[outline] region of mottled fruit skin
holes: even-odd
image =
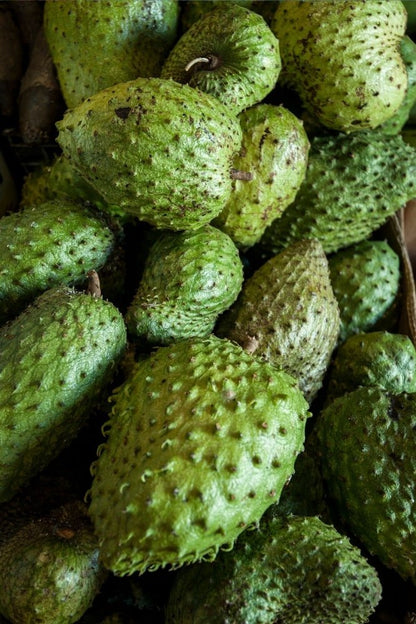
[[[301,121],[285,107],[268,104],[258,104],[243,111],[239,117],[243,133],[243,138],[240,151],[234,160],[234,169],[250,173],[252,180],[233,180],[231,196],[225,207],[213,223],[229,235],[240,248],[248,248],[258,242],[266,228],[274,219],[279,218],[287,206],[292,203],[306,174],[310,143]]]
[[[63,96],[68,107],[74,107],[86,98],[107,87],[136,78],[158,76],[165,57],[176,40],[179,15],[179,6],[177,0],[101,0],[95,3],[88,0],[79,0],[63,1],[51,0],[45,3],[44,20],[45,33],[57,73]]]
[[[17,518],[18,525],[2,534],[0,546],[0,572],[2,579],[0,590],[0,613],[13,623],[71,624],[77,622],[90,606],[98,593],[107,575],[99,560],[99,550],[87,512],[86,506],[79,501],[71,501],[39,517],[28,518],[23,522]],[[3,516],[7,514],[7,506],[2,505],[0,523],[3,523]]]
[[[325,398],[328,403],[335,398],[354,390],[361,386],[369,386],[378,387],[394,394],[399,394],[403,392],[411,393],[416,392],[416,349],[409,336],[385,331],[376,331],[372,332],[357,334],[350,337],[338,347],[329,372]]]
[[[357,333],[393,326],[399,294],[401,274],[400,257],[385,240],[365,240],[338,251],[329,258],[329,267],[332,286],[339,305],[341,323],[339,341],[343,342],[349,337]]]
[[[223,624],[227,623],[266,624],[336,624],[343,622],[350,624],[365,624],[381,599],[381,585],[376,571],[350,541],[332,526],[324,523],[317,517],[290,516],[286,519],[270,518],[267,511],[258,530],[245,532],[239,539],[233,551],[221,553],[214,563],[196,564],[177,571],[167,605],[166,624]]]
[[[58,124],[59,134],[57,139],[65,154],[82,175],[103,197],[108,203],[117,205],[123,210],[156,227],[177,230],[196,229],[212,220],[222,209],[231,192],[231,166],[233,157],[240,147],[242,132],[237,118],[214,97],[173,81],[156,78],[139,78],[101,91],[66,113]]]
[[[126,329],[122,315],[110,302],[64,287],[49,289],[37,298],[33,304],[12,321],[0,328],[0,434],[2,442],[0,453],[0,502],[8,500],[31,478],[45,467],[72,441],[87,421],[91,409],[114,375],[116,364],[123,354],[126,344]]]
[[[229,2],[219,4],[209,12],[196,21],[180,38],[172,49],[161,70],[161,77],[192,86],[215,96],[236,115],[246,108],[262,101],[275,87],[281,68],[279,42],[262,16],[244,7]],[[192,62],[202,58],[209,62],[200,61]]]
[[[405,97],[408,84],[407,72],[400,50],[400,43],[406,29],[406,12],[401,0],[367,0],[363,2],[350,2],[334,0],[314,2],[283,0],[274,14],[271,27],[279,40],[282,60],[282,70],[281,81],[295,90],[299,95],[305,108],[325,126],[334,130],[350,133],[375,128],[389,119],[400,107]]]
[[[405,203],[416,195],[416,150],[404,142],[400,135],[387,136],[381,131],[376,130],[348,135],[340,133],[312,137],[306,175],[293,203],[266,230],[259,244],[270,254],[276,253],[295,240],[306,238],[318,238],[328,254],[366,239]]]
[[[339,309],[330,282],[327,258],[318,240],[304,240],[295,243],[264,263],[244,284],[236,302],[220,320],[216,333],[240,344],[244,350],[284,370],[297,379],[300,387],[308,401],[312,400],[320,388],[339,334]]]
[[[190,339],[159,348],[137,365],[113,397],[113,409],[108,425],[108,436],[92,469],[94,475],[90,495],[90,513],[99,541],[102,561],[116,576],[155,570],[161,567],[177,568],[188,563],[214,559],[220,548],[231,547],[241,532],[257,522],[268,507],[278,500],[284,484],[292,473],[295,459],[303,447],[308,406],[292,377],[268,364],[260,362],[229,341],[210,336],[204,339]]]
[[[329,495],[340,519],[350,532],[355,535],[371,554],[377,556],[384,565],[394,570],[405,579],[416,582],[414,562],[416,554],[414,530],[416,520],[414,500],[415,494],[416,446],[414,432],[416,425],[416,393],[391,394],[380,388],[362,387],[334,400],[319,414],[317,424],[323,474]]]
[[[41,293],[50,288],[64,284],[74,286],[84,281],[90,270],[100,270],[110,258],[116,246],[117,236],[116,232],[96,210],[68,199],[61,198],[42,202],[39,204],[5,216],[0,219],[0,322],[3,323],[18,314]]]
[[[161,345],[185,338],[206,336],[212,332],[218,315],[226,310],[234,302],[240,291],[243,281],[243,268],[238,251],[230,237],[211,225],[207,225],[193,232],[163,232],[150,250],[138,289],[127,310],[126,321],[131,337],[135,340]]]

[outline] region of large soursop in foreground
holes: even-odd
[[[102,562],[116,574],[125,575],[166,566],[176,568],[192,562],[214,559],[220,548],[231,547],[240,533],[259,521],[265,510],[279,499],[283,486],[293,472],[294,463],[303,446],[308,406],[294,378],[266,363],[260,362],[231,342],[213,336],[203,339],[190,339],[160,348],[135,366],[125,382],[114,395],[112,412],[108,425],[108,436],[93,467],[94,476],[90,493],[90,513],[99,540]]]

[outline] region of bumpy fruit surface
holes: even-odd
[[[19,313],[41,293],[51,287],[65,284],[74,286],[79,284],[86,279],[88,271],[101,269],[109,259],[116,246],[117,234],[96,210],[67,199],[60,199],[45,201],[39,204],[5,216],[0,219],[0,322],[4,322]]]
[[[340,133],[333,135],[317,136],[312,139],[306,175],[293,203],[266,229],[260,244],[270,253],[275,253],[294,241],[303,238],[318,238],[327,253],[336,251],[365,239],[380,226],[405,203],[416,195],[416,150],[405,143],[400,135],[386,137],[381,130],[347,135]]]
[[[218,315],[226,310],[234,301],[240,291],[243,281],[243,267],[236,247],[230,237],[210,224],[194,232],[166,232],[161,235],[152,247],[147,258],[139,287],[127,311],[126,320],[131,336],[136,340],[142,340],[155,344],[168,344],[173,341],[194,336],[206,336],[212,332]]]
[[[0,329],[0,433],[2,442],[0,456],[0,501],[9,500],[23,484],[40,471],[72,441],[87,421],[90,410],[113,376],[115,365],[123,354],[126,344],[126,331],[123,317],[114,305],[102,299],[63,287],[48,290],[37,298],[34,303],[12,321]]]
[[[57,125],[59,129],[58,141],[64,153],[87,181],[110,203],[157,227],[177,230],[196,229],[217,216],[230,196],[232,179],[230,171],[233,157],[240,147],[242,134],[238,119],[214,97],[189,86],[157,78],[139,78],[101,91],[66,113]]]
[[[370,553],[378,557],[383,564],[393,569],[401,576],[416,581],[414,562],[416,554],[414,530],[416,520],[414,503],[415,495],[416,445],[414,433],[416,425],[416,393],[391,394],[380,388],[362,387],[332,401],[321,413],[316,424],[318,437],[320,441],[321,464],[328,492],[338,514],[345,526],[357,537]]]
[[[350,624],[365,624],[381,599],[381,585],[376,571],[349,540],[330,525],[325,524],[317,517],[301,517],[291,516],[285,519],[269,518],[267,511],[258,530],[247,532],[241,536],[232,552],[221,553],[214,563],[195,564],[176,573],[167,608],[167,624],[221,624],[228,622],[255,624],[336,624],[343,622]]]
[[[179,14],[179,6],[177,0],[123,0],[92,2],[85,0],[57,1],[45,2],[44,24],[46,37],[56,69],[63,96],[68,107],[74,107],[86,98],[106,87],[141,76],[145,77],[158,76],[164,59],[176,39]]]
[[[137,364],[126,381],[115,394],[107,439],[93,467],[90,512],[99,540],[102,562],[118,576],[167,566],[175,568],[192,562],[214,559],[221,547],[231,546],[242,531],[257,522],[268,507],[278,500],[284,484],[292,473],[295,460],[303,445],[307,415],[307,404],[292,377],[268,364],[260,362],[229,341],[210,336],[204,339],[190,339],[157,349],[147,358]]]
[[[183,84],[187,84],[215,96],[236,114],[261,101],[272,91],[279,77],[281,66],[278,40],[260,15],[248,9],[233,3],[228,2],[219,4],[211,11],[196,21],[180,38],[172,49],[163,66],[160,74],[162,78],[170,78]]]
[[[244,283],[238,299],[220,321],[216,333],[240,344],[244,350],[284,370],[297,379],[301,389],[309,401],[313,399],[321,385],[339,334],[339,309],[330,282],[327,258],[319,241],[315,240],[298,241],[267,261]]]
[[[249,180],[233,180],[232,192],[229,200],[219,216],[212,222],[219,228],[228,233],[238,246],[244,248],[254,245],[261,237],[265,229],[275,219],[280,217],[284,210],[294,199],[305,176],[310,144],[302,123],[297,117],[286,108],[269,104],[259,104],[242,112],[239,117],[243,132],[243,139],[240,151],[234,160],[234,169],[249,173],[253,178]]]
[[[306,109],[324,125],[337,131],[352,132],[375,128],[390,118],[400,107],[406,94],[408,83],[406,68],[400,52],[400,44],[406,29],[406,12],[401,0],[367,0],[363,2],[350,2],[334,0],[313,2],[285,0],[280,3],[272,21],[271,28],[279,39],[282,59],[282,80],[298,92]]]

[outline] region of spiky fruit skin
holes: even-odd
[[[147,258],[139,287],[127,311],[126,318],[127,326],[133,339],[153,344],[162,345],[185,338],[207,336],[213,330],[217,317],[233,303],[239,294],[243,281],[243,268],[238,251],[230,237],[210,224],[193,232],[164,232],[153,245]]]
[[[182,31],[189,29],[191,25],[218,6],[218,4],[223,4],[226,0],[205,0],[203,3],[198,0],[188,0],[182,7],[180,19]],[[239,5],[247,8],[253,10],[253,0],[230,0],[230,3]]]
[[[281,66],[279,42],[262,16],[246,8],[233,3],[220,3],[211,11],[196,21],[180,38],[170,52],[161,70],[161,77],[189,85],[216,97],[236,115],[246,108],[263,100],[273,89],[279,77]],[[189,66],[195,59],[208,58],[210,63],[199,62]]]
[[[116,246],[117,234],[96,210],[69,200],[61,198],[44,202],[0,218],[0,322],[4,322],[17,315],[42,292],[52,287],[64,284],[74,286],[85,281],[88,271],[101,269],[110,257]]]
[[[192,562],[214,559],[220,548],[231,547],[239,534],[248,527],[258,522],[267,507],[278,500],[284,484],[292,473],[295,460],[303,445],[308,407],[293,378],[269,365],[258,361],[231,342],[211,336],[204,339],[188,339],[158,349],[137,365],[131,375],[115,394],[108,435],[93,469],[90,512],[99,541],[103,564],[119,576],[163,567],[176,568]]]
[[[392,325],[395,317],[396,305],[399,295],[401,273],[400,260],[398,255],[385,240],[365,240],[338,251],[328,259],[331,283],[340,308],[340,342],[357,333],[367,332],[375,328]]]
[[[0,572],[3,579],[0,590],[0,612],[11,622],[24,622],[28,624],[71,624],[78,621],[90,606],[101,587],[107,573],[99,562],[99,548],[84,504],[76,501],[64,505],[41,517],[28,520],[21,526],[2,539],[0,546]],[[7,513],[7,509],[1,512]]]
[[[401,41],[400,46],[401,54],[406,68],[408,79],[408,86],[405,97],[400,107],[394,115],[385,122],[379,127],[387,134],[396,134],[400,132],[410,117],[410,113],[416,102],[416,43],[408,36],[404,36]]]
[[[297,117],[286,108],[269,104],[259,104],[242,112],[239,117],[243,133],[242,145],[239,154],[234,160],[234,169],[252,173],[252,180],[233,180],[231,196],[225,207],[212,223],[228,234],[240,248],[250,247],[259,241],[265,229],[274,219],[279,218],[284,210],[294,199],[306,172],[310,144],[302,123]]]
[[[103,89],[119,83],[134,79],[139,76],[144,77],[158,76],[165,57],[176,39],[179,14],[179,6],[177,0],[124,0],[91,2],[87,0],[72,0],[70,7],[66,1],[53,1],[45,2],[44,23],[45,33],[57,73],[63,96],[68,107],[74,107],[86,98]]]
[[[320,414],[316,425],[321,451],[321,465],[328,492],[339,517],[352,533],[357,537],[370,553],[378,557],[385,566],[393,569],[404,578],[416,582],[414,563],[415,551],[414,528],[416,523],[414,502],[415,494],[416,445],[414,435],[416,424],[416,393],[391,394],[380,388],[361,387],[332,401]]]
[[[284,1],[279,4],[270,27],[279,39],[282,59],[282,81],[297,91],[306,109],[324,125],[334,130],[348,133],[374,128],[386,121],[399,109],[405,96],[408,83],[406,68],[400,53],[400,43],[406,29],[406,12],[400,0],[393,0],[387,3],[382,0],[371,0],[364,2],[350,2],[334,0],[314,2]]]
[[[416,150],[404,142],[400,135],[386,136],[382,131],[375,131],[349,135],[341,134],[317,136],[312,139],[306,175],[293,203],[266,230],[259,244],[269,253],[276,253],[294,241],[303,238],[318,238],[327,253],[334,252],[365,239],[386,222],[388,218],[416,194]]]
[[[249,624],[338,624],[343,621],[352,624],[365,624],[381,599],[381,585],[376,571],[353,545],[332,526],[324,523],[317,517],[300,517],[292,516],[285,519],[263,518],[259,529],[245,533],[239,539],[233,551],[221,553],[215,562],[194,565],[176,572],[167,608],[166,624],[224,624],[230,622]]]
[[[326,394],[326,401],[328,402],[361,386],[369,386],[378,387],[394,394],[399,394],[403,392],[411,393],[416,392],[416,349],[409,336],[402,334],[390,333],[386,331],[376,331],[368,333],[357,334],[348,338],[337,350],[330,369]]]
[[[295,243],[264,263],[244,284],[236,302],[220,320],[215,333],[238,343],[246,351],[284,370],[297,379],[300,387],[308,401],[312,400],[320,388],[333,351],[337,343],[339,331],[339,309],[330,282],[327,258],[318,240],[304,240]]]
[[[126,331],[123,316],[110,302],[64,287],[48,290],[37,298],[32,305],[0,330],[0,428],[2,441],[0,459],[0,501],[7,501],[31,478],[39,472],[67,446],[87,421],[90,409],[113,376],[115,365],[123,354],[126,343]]]
[[[59,134],[57,139],[65,154],[88,182],[110,203],[157,227],[176,230],[197,229],[217,216],[231,193],[231,162],[241,143],[242,135],[238,119],[214,97],[173,81],[156,78],[139,78],[101,91],[66,113],[58,124]]]

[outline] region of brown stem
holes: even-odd
[[[101,298],[102,296],[100,282],[98,274],[95,270],[90,270],[87,275],[88,277],[88,283],[86,293],[92,296],[97,298]]]
[[[186,65],[185,70],[186,71],[202,69],[210,71],[216,69],[220,64],[220,57],[210,54],[203,57],[197,57],[192,60]]]
[[[251,172],[243,171],[236,169],[232,168],[234,169],[231,169],[231,178],[235,180],[251,181],[253,179],[253,175]]]

